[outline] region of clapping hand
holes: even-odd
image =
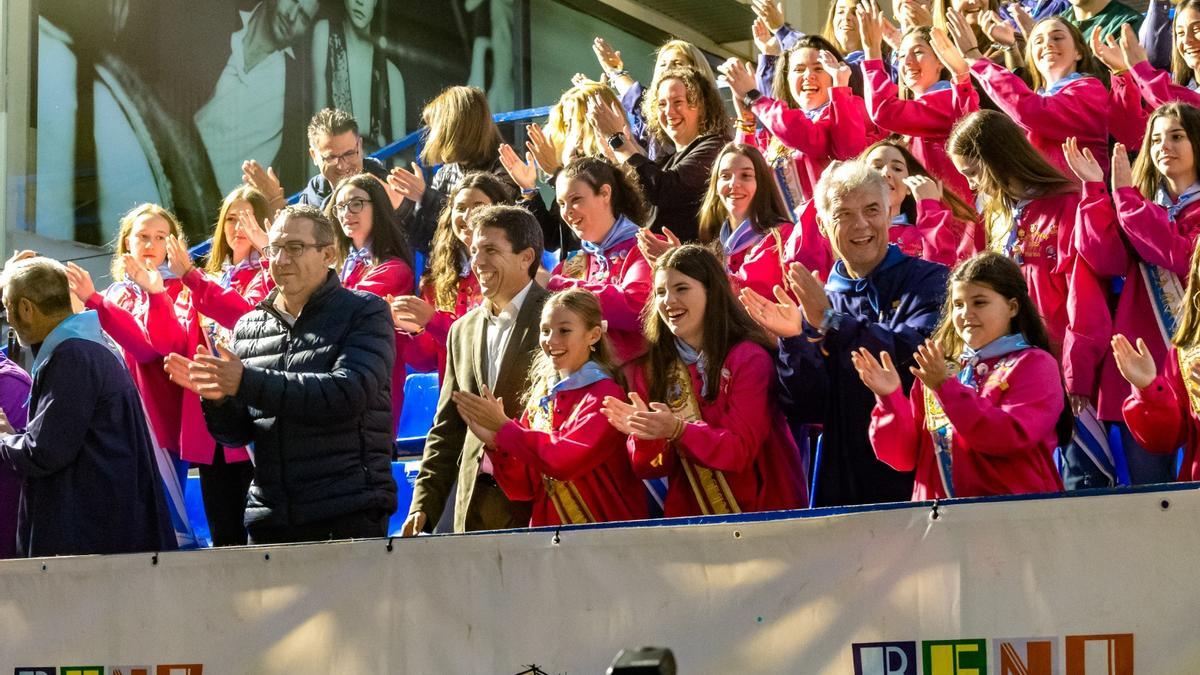
[[[1076,137],[1068,137],[1062,145],[1065,158],[1073,173],[1083,182],[1102,182],[1104,178],[1103,169],[1089,149],[1085,148],[1081,151]]]
[[[141,260],[130,254],[126,253],[123,257],[125,271],[132,281],[148,293],[162,293],[165,289],[165,285],[161,274],[156,267],[149,262]]]
[[[739,299],[751,317],[765,329],[772,334],[782,338],[795,337],[803,332],[803,314],[798,306],[781,286],[774,286],[774,292],[777,302],[771,301],[749,287],[743,288],[740,292]]]
[[[1138,338],[1136,350],[1126,337],[1121,334],[1115,334],[1111,340],[1115,363],[1122,376],[1134,387],[1139,390],[1145,389],[1151,385],[1157,376],[1157,369],[1154,358],[1143,339]]]
[[[510,421],[504,411],[502,398],[496,398],[487,386],[483,386],[482,395],[477,395],[469,392],[459,391],[452,393],[452,399],[457,407],[459,413],[470,429],[485,445],[492,445],[496,434],[503,425]]]
[[[929,338],[918,350],[913,356],[917,365],[910,367],[911,373],[921,380],[927,390],[936,391],[951,375],[946,359],[944,351],[939,343]]]
[[[1124,145],[1120,143],[1116,143],[1112,151],[1111,170],[1111,176],[1112,188],[1114,192],[1119,189],[1133,186],[1132,172],[1127,151]]]
[[[532,152],[527,152],[524,162],[511,146],[506,143],[499,146],[499,158],[506,171],[516,184],[524,190],[531,190],[536,187],[537,173],[537,166]]]
[[[420,166],[414,161],[411,165],[411,171],[398,167],[392,169],[387,178],[387,184],[406,199],[420,203],[426,188],[426,183]]]
[[[165,243],[168,265],[168,267],[172,274],[181,279],[194,268],[191,257],[186,245],[182,239],[173,235],[169,235]]]
[[[639,249],[643,256],[651,266],[655,265],[658,259],[670,249],[681,245],[681,241],[669,228],[663,227],[663,236],[661,237],[652,233],[649,229],[639,229],[636,234]]]
[[[878,360],[865,348],[861,348],[851,353],[851,361],[864,385],[880,398],[887,397],[901,387],[901,379],[888,351],[882,351]]]

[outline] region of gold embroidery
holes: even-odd
[[[584,524],[597,522],[575,485],[570,481],[562,481],[543,475],[542,480],[545,491],[555,508],[561,522],[565,524]],[[546,394],[545,387],[531,396],[527,407],[530,429],[545,433],[552,433],[555,429],[550,411],[539,405],[540,398]],[[569,426],[578,409],[577,405],[559,428]]]
[[[677,442],[675,448],[681,464],[703,515],[742,513],[732,493],[722,472],[698,465],[689,458]],[[689,422],[701,420],[699,405],[692,388],[690,374],[682,362],[676,361],[671,374],[671,382],[667,403],[671,410]]]
[[[563,263],[563,275],[575,279],[587,279],[590,266],[590,259],[587,253],[581,251]]]
[[[1190,406],[1193,414],[1200,415],[1200,384],[1196,383],[1190,375],[1193,369],[1200,361],[1200,345],[1195,345],[1187,348],[1177,348],[1177,355],[1179,363],[1181,377],[1188,395]]]

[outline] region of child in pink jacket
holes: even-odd
[[[1062,491],[1062,484],[1052,458],[1056,447],[1069,443],[1072,422],[1056,360],[1050,352],[1047,334],[1017,265],[1000,254],[986,251],[958,266],[950,277],[945,310],[939,328],[914,356],[917,364],[910,369],[917,378],[906,398],[892,357],[885,351],[880,362],[865,347],[851,356],[863,383],[876,394],[877,402],[871,417],[870,438],[877,457],[899,471],[915,471],[913,500]]]

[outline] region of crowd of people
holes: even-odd
[[[21,252],[8,262],[3,279],[9,322],[36,355],[30,376],[1,361],[3,495],[20,515],[10,555],[160,549],[171,522],[164,499],[195,464],[215,545],[385,536],[390,514],[407,508],[403,536],[434,531],[444,516],[453,532],[1064,490],[1199,479],[1200,419],[1200,108],[1200,4],[1154,2],[1146,19],[1117,0],[1012,3],[899,1],[892,21],[871,3],[835,0],[822,35],[801,35],[786,23],[777,0],[753,0],[757,66],[732,58],[714,70],[701,50],[676,39],[661,46],[648,87],[624,71],[620,53],[597,37],[598,80],[578,75],[542,125],[528,125],[524,153],[505,143],[478,88],[451,86],[426,106],[423,164],[389,169],[367,157],[354,116],[332,108],[315,115],[307,133],[316,175],[291,207],[273,170],[248,160],[241,185],[224,199],[204,269],[191,260],[174,215],[157,205],[139,205],[121,221],[109,288],[99,293],[86,271]],[[398,504],[390,464],[409,371],[438,372],[442,387],[410,505]],[[120,494],[127,508],[110,514],[77,496]],[[717,84],[718,73],[732,94],[732,120]],[[547,249],[560,252],[552,270],[541,266]]]

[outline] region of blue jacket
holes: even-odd
[[[867,435],[871,412],[876,396],[862,383],[850,360],[851,352],[864,346],[874,354],[888,350],[899,369],[905,392],[911,387],[913,377],[909,372],[915,350],[933,331],[939,320],[947,284],[948,268],[906,255],[892,244],[883,262],[864,279],[849,279],[842,261],[837,262],[825,288],[834,312],[825,336],[808,324],[801,335],[780,340],[778,371],[781,384],[782,406],[792,424],[824,424],[821,455],[812,500],[814,507],[910,500],[914,474],[897,472],[876,458]]]
[[[299,198],[299,203],[309,205],[323,210],[335,187],[319,172],[310,179]],[[371,175],[385,182],[389,174],[387,168],[377,159],[370,157],[363,157],[363,172]]]
[[[124,363],[103,345],[77,337],[60,343],[34,376],[27,432],[0,439],[0,458],[22,475],[23,491],[18,518],[18,555],[34,557],[172,550],[177,546],[154,457],[154,451],[139,394]]]

